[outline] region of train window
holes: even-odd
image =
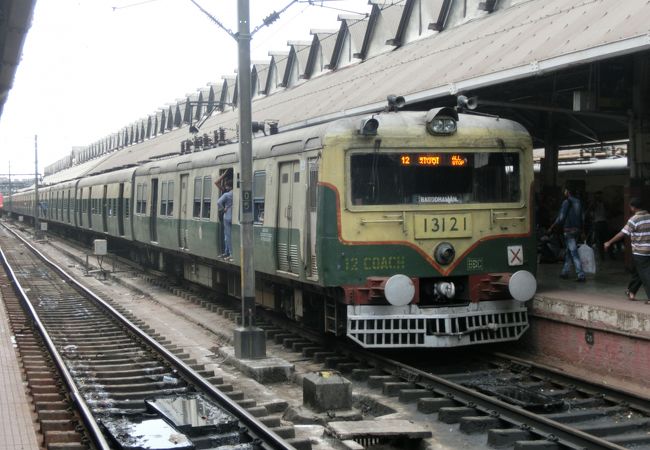
[[[167,209],[167,215],[169,216],[173,216],[174,206],[174,182],[169,180],[168,184],[168,188]]]
[[[163,182],[161,188],[161,193],[160,216],[173,216],[173,206],[174,184],[173,180],[168,182]]]
[[[353,154],[350,159],[351,193],[352,202],[356,205],[480,203],[495,202],[514,202],[520,200],[520,162],[518,153],[431,153],[387,153]]]
[[[146,214],[146,207],[147,203],[146,190],[147,186],[144,182],[136,186],[136,214]]]
[[[143,182],[142,187],[142,214],[146,214],[147,212],[147,184]],[[154,207],[155,209],[155,204]]]
[[[140,215],[141,211],[142,199],[142,184],[137,184],[136,187],[136,208],[135,213]]]
[[[253,216],[254,224],[263,224],[264,220],[265,197],[266,181],[266,173],[263,171],[258,171],[254,173],[253,184]]]
[[[211,205],[212,185],[212,180],[211,176],[207,176],[203,178],[203,201],[201,218],[209,218],[210,216]]]
[[[168,183],[166,182],[162,182],[161,186],[160,203],[160,210],[159,215],[162,216],[166,216],[167,214],[167,207],[168,187]]]
[[[202,179],[198,176],[194,181],[194,192],[193,215],[194,218],[199,218],[201,215],[201,208],[202,186]]]
[[[130,199],[126,198],[124,201],[125,208],[124,209],[124,214],[125,218],[128,218],[130,215]]]

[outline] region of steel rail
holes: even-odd
[[[81,417],[89,432],[91,438],[98,449],[103,450],[109,450],[112,448],[105,439],[103,434],[91,411],[82,395],[77,388],[73,378],[71,374],[68,370],[61,356],[36,312],[12,267],[9,263],[3,250],[0,247],[0,255],[4,268],[11,278],[15,290],[19,296],[21,303],[36,327],[50,353],[57,368],[67,387],[72,403],[76,406]]]
[[[219,405],[231,413],[247,427],[252,437],[257,438],[264,447],[275,450],[297,450],[238,404],[212,385],[188,365],[143,331],[110,305],[80,283],[23,238],[3,224],[3,225],[49,266],[60,274],[85,295],[116,318],[133,333],[157,351],[181,373],[191,381],[202,388],[207,394],[218,401]]]
[[[506,363],[513,362],[534,370],[551,373],[555,377],[564,383],[573,385],[577,390],[581,390],[590,395],[602,394],[604,400],[608,400],[616,403],[623,403],[645,415],[650,415],[650,398],[644,398],[634,392],[612,386],[606,386],[596,385],[598,388],[606,392],[597,392],[594,388],[594,383],[580,381],[574,376],[558,369],[501,352],[495,352],[494,356],[503,359]]]
[[[549,440],[573,449],[596,450],[604,449],[611,450],[625,450],[626,448],[589,434],[577,429],[528,411],[524,409],[465,387],[424,371],[378,355],[366,355],[365,357],[368,362],[372,360],[379,361],[387,366],[392,366],[397,369],[383,368],[397,376],[408,379],[410,378],[414,384],[420,384],[449,398],[458,400],[470,407],[481,410],[489,415],[502,418],[503,421],[514,423],[521,428]]]

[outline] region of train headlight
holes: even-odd
[[[358,132],[364,136],[373,136],[377,135],[377,131],[379,126],[379,121],[373,117],[362,121]]]
[[[431,134],[438,135],[446,135],[455,133],[457,129],[457,122],[453,118],[443,117],[437,117],[427,123],[427,128]]]
[[[453,108],[445,107],[435,108],[428,111],[425,118],[427,131],[431,134],[436,135],[449,135],[455,133],[457,130],[457,123],[459,119],[457,111]]]
[[[437,263],[441,265],[448,265],[454,260],[455,256],[455,249],[449,242],[443,242],[438,244],[434,250],[434,257]]]

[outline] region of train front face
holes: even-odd
[[[428,347],[450,347],[518,340],[529,326],[525,301],[532,298],[536,289],[536,250],[533,233],[531,197],[533,170],[531,140],[524,128],[508,120],[460,114],[445,107],[424,113],[405,112],[380,114],[360,123],[359,129],[330,140],[323,153],[320,211],[321,217],[320,265],[325,284],[342,287],[348,337],[366,348]]]

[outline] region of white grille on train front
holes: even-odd
[[[416,315],[348,314],[347,323],[347,336],[365,348],[422,347],[451,347],[518,340],[529,327],[526,309],[511,311],[488,312],[474,311],[461,315],[456,314]]]

